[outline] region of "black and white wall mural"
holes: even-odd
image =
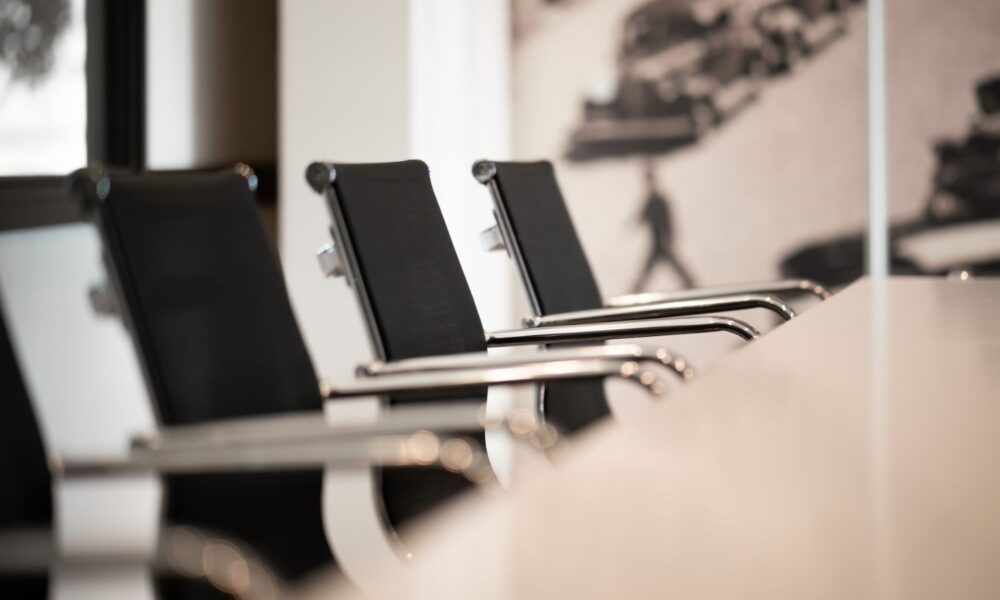
[[[863,274],[868,205],[867,104],[867,6],[859,0],[514,0],[514,147],[518,159],[553,158],[571,210],[605,294],[807,275],[833,285],[845,284]],[[902,272],[946,272],[966,262],[945,263],[943,247],[958,244],[915,235],[940,224],[997,218],[998,188],[996,141],[996,78],[1000,72],[1000,5],[993,0],[888,0],[890,186],[895,265]],[[959,238],[980,240],[986,234],[971,230]]]

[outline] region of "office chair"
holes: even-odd
[[[621,377],[650,387],[654,382],[641,376],[635,357],[544,357],[518,368],[497,369],[489,365],[424,373],[398,372],[375,378],[335,380],[319,385],[291,308],[280,267],[255,212],[253,194],[256,176],[243,164],[234,171],[214,173],[171,173],[110,176],[98,169],[77,174],[72,181],[102,235],[108,280],[108,300],[97,304],[117,308],[136,345],[162,430],[136,439],[131,456],[120,463],[63,457],[58,472],[77,476],[141,468],[164,474],[166,521],[216,532],[251,546],[284,581],[294,582],[332,562],[328,540],[334,549],[357,541],[323,539],[333,497],[320,500],[332,469],[342,466],[447,464],[446,439],[429,455],[414,452],[408,434],[424,429],[444,433],[482,430],[484,423],[477,403],[441,408],[439,399],[491,384],[514,384],[570,378]],[[398,547],[393,529],[468,487],[473,463],[464,460],[448,469],[383,472],[383,495],[388,555]],[[426,411],[402,406],[370,427],[351,425],[332,429],[320,411],[325,400],[384,394],[408,403],[435,401]],[[187,581],[173,580],[159,583],[164,596],[199,597]],[[373,442],[390,441],[387,449]],[[389,577],[392,564],[380,572]]]
[[[488,332],[484,329],[436,199],[425,163],[415,160],[392,163],[353,164],[313,163],[306,171],[307,182],[324,196],[331,215],[333,243],[320,250],[321,263],[328,274],[344,276],[354,290],[378,359],[360,372],[375,379],[388,374],[470,366],[508,364],[517,357],[487,357],[488,347],[588,342],[679,333],[726,331],[750,340],[758,334],[749,325],[732,319],[710,318],[637,320],[626,323],[593,323]],[[550,382],[544,386],[540,408],[545,418],[571,434],[609,413],[601,381]],[[672,374],[685,378],[691,374],[684,362],[666,352],[648,351],[643,356],[650,361],[662,360]],[[565,348],[560,351],[595,356],[605,352],[620,356],[620,348]],[[486,388],[474,390],[477,401],[485,400]]]
[[[618,297],[605,304],[573,224],[550,162],[500,162],[481,160],[472,165],[473,176],[490,190],[494,205],[495,226],[483,232],[481,239],[488,250],[504,249],[514,260],[534,314],[524,322],[533,327],[549,325],[707,314],[755,308],[768,309],[787,321],[795,316],[795,311],[777,297],[793,294],[812,294],[824,300],[831,294],[822,286],[809,280],[790,280],[698,289],[667,293],[642,293]]]
[[[275,256],[271,254],[246,180],[234,172],[225,174],[183,174],[102,176],[94,183],[93,196],[100,199],[93,207],[102,240],[109,281],[123,307],[122,316],[136,344],[148,388],[161,424],[170,427],[257,415],[318,411],[322,403],[309,357],[297,331]],[[166,521],[218,530],[257,549],[283,580],[294,580],[330,562],[331,556],[323,532],[320,508],[321,471],[306,470],[248,473],[171,474],[164,478]],[[160,583],[164,596],[190,595],[186,581],[174,580]]]

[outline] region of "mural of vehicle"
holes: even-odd
[[[848,13],[852,0],[748,0],[742,7],[752,13],[753,25],[760,31],[763,41],[762,54],[770,72],[790,71],[805,57],[819,50],[847,31],[848,23]]]
[[[1000,275],[1000,75],[981,80],[975,87],[980,113],[975,119],[969,132],[963,139],[938,141],[934,146],[937,163],[932,178],[932,191],[924,213],[916,220],[894,224],[889,231],[891,268],[894,273],[938,275],[960,270],[979,275]],[[806,246],[790,254],[782,261],[781,270],[785,276],[812,278],[832,286],[848,283],[863,274],[864,254],[864,235],[860,232]]]
[[[598,82],[588,91],[584,104],[584,121],[571,135],[571,145],[578,149],[593,145],[640,144],[652,141],[695,140],[756,96],[767,70],[761,55],[759,35],[752,27],[741,27],[733,21],[732,3],[704,0],[655,0],[641,6],[626,18],[615,79]]]
[[[982,81],[977,85],[976,94],[981,113],[974,122],[968,135],[962,140],[940,140],[935,145],[937,164],[933,179],[934,185],[926,216],[930,221],[941,222],[982,218],[1000,218],[1000,76],[995,76]]]

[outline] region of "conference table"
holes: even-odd
[[[391,582],[393,596],[409,598],[999,598],[1000,588],[1000,280],[891,279],[859,281],[766,336],[730,354],[673,396],[643,408],[641,418],[595,426],[554,468],[541,470],[508,495],[470,498],[422,524],[417,532],[410,580]]]

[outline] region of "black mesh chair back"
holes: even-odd
[[[0,537],[9,532],[22,530],[51,531],[52,519],[52,503],[50,477],[40,433],[28,395],[22,380],[4,322],[0,317],[0,484],[4,492],[0,495]],[[48,594],[48,577],[44,574],[25,574],[5,573],[0,568],[0,598],[45,599]],[[4,552],[21,550],[4,546]],[[0,555],[0,561],[14,557]]]
[[[354,282],[362,296],[379,359],[391,360],[486,350],[482,323],[432,188],[427,166],[419,161],[377,164],[337,164],[332,194],[327,195],[329,207],[354,263]]]
[[[279,265],[255,209],[255,200],[246,178],[236,172],[126,175],[100,179],[91,191],[98,196],[96,215],[103,239],[110,278],[124,301],[123,317],[133,333],[161,422],[167,425],[198,423],[214,419],[320,410],[322,405],[315,373],[295,321]],[[292,580],[332,560],[321,524],[321,471],[313,469],[300,472],[178,475],[165,477],[165,519],[172,524],[192,525],[242,542],[255,549],[280,577]],[[192,595],[183,581],[170,581],[161,588],[165,596]]]
[[[314,188],[327,190],[327,197],[334,223],[334,232],[352,282],[368,315],[369,323],[380,358],[392,360],[422,356],[486,350],[481,320],[432,188],[427,166],[419,160],[396,163],[313,165],[307,175]],[[564,429],[574,431],[608,413],[601,382],[576,382],[546,385],[545,406],[547,417]],[[485,389],[476,395],[485,399]]]
[[[547,161],[533,162],[495,162],[495,182],[498,207],[505,215],[512,234],[506,242],[516,246],[510,249],[521,262],[534,309],[540,315],[600,308],[603,304],[603,299],[562,195],[551,163]]]
[[[486,351],[482,323],[432,189],[427,166],[418,160],[393,163],[312,165],[307,174],[314,187],[325,192],[332,219],[332,230],[347,268],[346,274],[358,297],[375,352],[384,361],[437,355]],[[383,472],[382,489],[387,509],[405,519],[420,514],[441,500],[469,487],[465,479],[438,469],[410,469]],[[389,397],[390,405],[423,401],[486,401],[486,388],[446,396],[410,395]],[[408,498],[408,505],[396,504],[395,498]]]
[[[549,161],[527,162],[483,162],[476,165],[491,168],[489,185],[495,186],[497,220],[510,230],[505,240],[518,266],[535,314],[542,315],[599,308],[603,305],[602,297],[559,187],[552,165]],[[572,382],[561,382],[546,387],[546,411],[563,414],[563,428],[574,431],[610,413],[602,386]]]
[[[113,177],[109,195],[100,205],[99,214],[108,253],[147,369],[162,421],[166,425],[190,424],[212,419],[321,409],[317,378],[294,319],[280,267],[256,213],[254,197],[245,178],[234,172],[201,174],[159,174]]]

